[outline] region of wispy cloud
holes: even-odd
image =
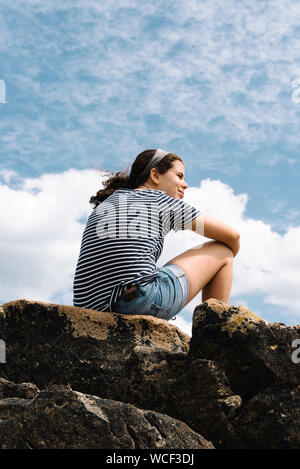
[[[247,142],[250,148],[255,148],[263,142],[276,142],[284,138],[287,146],[299,143],[298,122],[300,109],[292,101],[292,80],[299,72],[297,42],[300,14],[297,0],[286,4],[276,0],[265,2],[210,1],[156,2],[150,6],[144,2],[121,1],[116,5],[109,2],[65,2],[63,8],[59,3],[36,1],[16,1],[2,18],[3,32],[2,53],[8,52],[5,65],[10,103],[14,99],[11,93],[16,93],[23,111],[19,118],[7,116],[0,127],[6,126],[6,141],[2,142],[4,151],[22,154],[26,140],[32,141],[31,152],[40,154],[47,134],[48,144],[43,153],[44,159],[63,151],[65,159],[71,161],[73,150],[72,141],[79,145],[82,162],[88,161],[90,149],[94,152],[100,141],[108,156],[110,148],[116,155],[123,148],[134,144],[134,151],[140,147],[140,142],[148,141],[150,131],[153,141],[168,143],[183,133],[187,137],[201,132],[216,135],[220,141],[232,140]],[[10,22],[14,20],[14,35],[11,34]]]

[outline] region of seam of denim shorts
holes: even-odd
[[[189,289],[188,280],[186,274],[181,267],[175,264],[170,263],[166,263],[163,267],[171,270],[174,275],[178,278],[182,291],[183,297],[182,306],[183,308],[186,303],[189,295]]]

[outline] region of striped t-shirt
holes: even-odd
[[[153,189],[135,189],[119,188],[95,208],[90,215],[83,233],[80,252],[75,274],[73,288],[73,305],[100,311],[111,311],[111,304],[121,296],[127,286],[138,284],[142,285],[148,283],[156,278],[158,270],[156,263],[163,249],[164,237],[173,229],[174,231],[183,230],[185,225],[198,216],[202,212],[182,200],[168,196],[165,191]]]

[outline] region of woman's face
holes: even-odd
[[[172,164],[172,166],[167,172],[163,174],[159,174],[155,168],[152,169],[150,178],[152,178],[152,182],[155,184],[155,188],[159,190],[164,191],[171,197],[179,199],[183,199],[185,190],[188,186],[184,178],[184,166],[182,162],[176,159]]]

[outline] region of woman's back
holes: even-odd
[[[170,230],[179,231],[201,212],[183,201],[169,196],[163,191],[152,189],[145,189],[139,190],[123,188],[119,188],[95,208],[89,217],[83,235],[79,258],[76,269],[73,288],[74,296],[74,306],[89,308],[101,311],[111,311],[111,303],[121,296],[126,286],[131,284],[140,285],[146,284],[156,278],[158,270],[156,264],[163,248],[164,238]]]

